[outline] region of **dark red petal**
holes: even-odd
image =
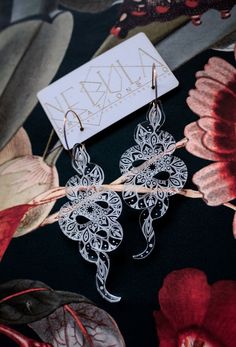
[[[236,160],[236,145],[234,141],[230,142],[230,137],[231,136],[227,137],[227,133],[223,136],[219,136],[215,135],[214,137],[212,133],[206,133],[203,138],[203,145],[208,149],[213,152],[215,152],[221,155],[222,160],[224,160],[224,155],[226,156],[226,160],[229,160],[229,156],[231,156],[230,159],[232,160]]]
[[[175,271],[169,274],[164,281],[164,283],[159,293],[159,300],[162,312],[176,330],[185,329],[190,326],[201,325],[206,312],[210,295],[210,289],[205,275],[202,271],[195,269],[182,269],[184,270]]]
[[[206,329],[221,342],[223,346],[231,347],[235,347],[236,339],[236,282],[232,281],[219,281],[214,284],[211,289],[211,298],[206,316],[203,324]]]
[[[236,127],[235,126],[236,122],[236,95],[229,91],[229,89],[225,88],[218,92],[216,99],[215,97],[215,102],[213,110],[214,114],[220,118],[226,121],[232,122],[232,126]]]
[[[180,333],[178,337],[178,347],[223,347],[222,344],[217,341],[214,336],[205,331],[204,330],[204,326],[202,330],[202,328],[196,328],[194,327],[193,329],[191,328]]]
[[[236,95],[228,88],[223,85],[219,82],[210,79],[206,77],[202,77],[196,81],[196,89],[190,90],[189,95],[190,95],[187,99],[187,103],[191,110],[200,116],[209,116],[222,119],[226,121],[232,122],[236,123]]]
[[[25,204],[24,205],[20,205],[16,206],[0,211],[0,261],[3,256],[15,232],[23,217],[28,210],[33,207],[33,205]]]
[[[224,136],[226,133],[228,137],[229,136],[230,136],[230,140],[235,140],[236,136],[234,129],[232,126],[232,122],[229,122],[206,116],[199,119],[197,123],[201,129],[207,132],[212,133],[212,135]]]
[[[193,178],[193,182],[197,185],[200,191],[204,195],[204,199],[208,205],[215,206],[219,205],[236,198],[236,161],[232,161],[230,162],[220,162],[211,164],[194,174]]]
[[[231,122],[228,122],[214,118],[210,117],[202,117],[197,123],[202,130],[206,131],[206,133],[203,137],[203,143],[204,147],[205,147],[211,151],[215,152],[220,155],[222,160],[236,160],[236,135],[235,130]]]
[[[161,311],[155,311],[154,313],[154,317],[156,324],[157,334],[159,338],[160,347],[176,347],[176,343],[177,339],[176,333],[172,326],[171,327],[170,323],[165,317],[162,313]]]
[[[203,137],[205,134],[204,130],[203,130],[199,127],[197,122],[193,122],[186,126],[184,131],[185,137],[187,137],[188,141],[186,145],[186,150],[187,150],[192,154],[201,158],[209,160],[220,161],[223,159],[226,160],[225,158],[226,156],[225,155],[222,159],[221,155],[220,155],[209,150],[203,145],[202,141]],[[230,158],[231,160],[231,155]]]

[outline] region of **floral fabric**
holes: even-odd
[[[122,38],[126,36],[129,30],[137,26],[146,25],[154,21],[159,21],[163,22],[172,20],[183,15],[191,17],[193,24],[197,25],[201,24],[200,15],[210,9],[215,9],[221,12],[221,17],[226,18],[230,16],[230,9],[235,5],[235,1],[231,0],[175,0],[152,0],[154,1],[146,0],[125,0],[121,8],[119,19],[110,32],[114,35]]]

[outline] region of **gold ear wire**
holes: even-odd
[[[155,63],[153,63],[152,68],[152,89],[155,89],[155,98],[154,103],[156,106],[157,107],[158,102],[158,98],[157,83],[157,71]]]
[[[84,129],[84,128],[81,121],[79,117],[75,111],[69,109],[65,114],[64,116],[63,129],[64,137],[67,149],[68,151],[69,149],[69,147],[67,137],[66,128],[66,124],[68,117],[68,115],[70,112],[74,114],[78,120],[78,121],[80,125],[80,131],[83,131]]]

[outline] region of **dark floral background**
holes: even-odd
[[[51,132],[51,126],[36,98],[37,91],[81,65],[99,53],[120,42],[119,38],[109,35],[126,3],[122,5],[113,1],[5,1],[0,3],[0,58],[1,62],[0,101],[0,257],[0,346],[17,346],[129,346],[194,347],[219,346],[234,347],[236,343],[236,278],[235,267],[236,259],[235,176],[235,152],[236,76],[234,51],[213,51],[210,46],[224,47],[235,42],[235,11],[232,11],[228,32],[218,36],[209,45],[209,49],[202,51],[197,40],[191,40],[199,53],[174,70],[180,86],[161,98],[166,117],[163,129],[171,133],[178,142],[185,136],[188,140],[186,148],[180,148],[175,152],[187,164],[189,176],[184,193],[173,196],[167,213],[153,224],[156,234],[156,246],[149,258],[137,262],[132,257],[144,244],[136,212],[124,205],[122,214],[119,220],[123,227],[124,238],[119,248],[111,254],[111,268],[107,283],[109,290],[123,298],[119,303],[109,304],[97,293],[94,279],[95,267],[83,260],[79,253],[77,244],[64,236],[56,222],[41,226],[50,213],[58,211],[66,199],[39,206],[36,197],[48,190],[65,184],[74,173],[70,156],[59,148],[50,154],[45,148]],[[142,108],[89,140],[86,147],[92,160],[104,168],[106,184],[120,176],[118,163],[122,153],[134,144],[133,133],[137,124],[144,121],[148,106]],[[157,47],[165,38],[170,39],[189,22],[189,18],[176,19],[167,25],[149,22],[140,29],[133,25],[128,35],[143,30]],[[212,30],[221,32],[220,22]],[[27,211],[27,218],[21,220]],[[31,207],[32,201],[37,207]]]

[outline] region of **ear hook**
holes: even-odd
[[[152,89],[155,89],[155,98],[154,103],[156,107],[157,110],[158,100],[157,84],[157,71],[155,63],[153,63],[152,68]]]
[[[68,114],[71,112],[75,115],[79,122],[80,126],[80,131],[83,131],[84,129],[84,128],[81,121],[79,117],[75,111],[69,109],[65,114],[64,117],[63,129],[64,137],[67,149],[69,152],[69,147],[67,139],[66,127],[66,123],[68,118]]]

